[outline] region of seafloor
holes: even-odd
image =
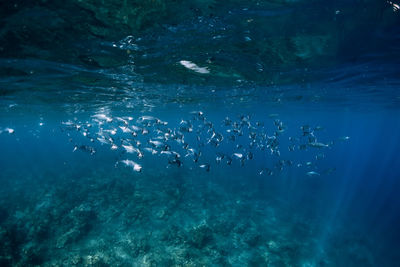
[[[118,170],[99,166],[95,169],[62,171],[63,173],[45,173],[38,178],[33,173],[30,177],[3,179],[0,195],[0,266],[7,266],[353,266],[373,266],[374,262],[370,252],[373,247],[365,236],[357,236],[354,231],[347,237],[343,228],[341,235],[324,233],[327,246],[318,250],[323,224],[311,211],[307,214],[285,204],[284,200],[275,198],[273,184],[267,184],[261,180],[247,181],[239,177],[233,178],[214,175],[194,176],[187,170],[171,170],[163,174],[132,175],[131,170]],[[306,199],[299,207],[308,204]],[[314,180],[312,187],[318,187]],[[228,184],[227,179],[234,179]],[[338,229],[332,229],[336,234]]]

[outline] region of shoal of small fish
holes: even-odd
[[[306,175],[311,177],[332,172],[333,168],[318,173],[314,162],[309,161],[295,164],[292,160],[281,158],[281,139],[286,129],[286,125],[277,116],[270,116],[273,120],[273,130],[268,132],[263,122],[252,120],[250,115],[241,115],[235,118],[226,117],[221,123],[215,124],[208,119],[202,111],[192,111],[188,120],[183,119],[174,127],[170,127],[168,122],[152,116],[140,116],[136,118],[129,116],[114,116],[104,113],[97,113],[92,115],[89,121],[82,122],[76,119],[62,122],[62,130],[72,138],[71,131],[77,132],[89,140],[88,144],[75,143],[79,141],[70,138],[70,142],[74,144],[73,152],[78,151],[83,151],[92,155],[96,153],[96,143],[107,147],[119,154],[116,166],[121,165],[131,169],[135,172],[142,172],[143,168],[140,162],[144,157],[160,157],[165,158],[167,168],[174,167],[195,166],[209,173],[212,166],[239,164],[239,166],[245,166],[247,162],[252,160],[261,153],[272,158],[270,162],[256,172],[260,175],[272,176],[287,167],[307,167]],[[304,124],[300,129],[298,137],[288,137],[289,144],[287,148],[288,152],[312,149],[321,150],[331,148],[336,142],[320,142],[315,134],[323,128],[319,126],[313,127]],[[321,152],[315,156],[315,160],[325,159],[325,154]],[[350,138],[346,136],[335,141],[346,141]],[[212,157],[204,156],[206,150],[209,156],[211,150]],[[9,128],[2,131],[11,132]]]

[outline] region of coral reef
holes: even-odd
[[[318,246],[316,233],[319,226],[312,221],[306,222],[304,218],[293,216],[293,212],[278,204],[270,193],[267,201],[251,190],[252,185],[239,185],[228,188],[214,177],[192,177],[189,171],[165,174],[134,175],[126,170],[98,168],[78,177],[73,171],[54,177],[49,174],[29,179],[22,177],[9,182],[14,189],[12,193],[4,193],[7,189],[3,187],[1,194],[0,227],[0,263],[4,266],[198,266],[222,265],[235,266],[295,266],[308,263],[310,267],[316,265],[314,250]],[[320,253],[323,262],[336,262],[328,257],[337,253],[356,253],[353,262],[362,262],[364,266],[373,265],[373,259],[367,257],[370,248],[365,246],[366,242],[350,243],[350,251],[344,245]],[[346,242],[336,236],[336,242]]]

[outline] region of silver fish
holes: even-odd
[[[317,148],[325,148],[330,146],[327,144],[322,143],[318,142],[312,142],[308,144],[309,146]]]
[[[205,169],[208,173],[210,170],[210,164],[201,164],[203,165],[199,165],[199,167]]]
[[[141,172],[142,168],[142,166],[131,160],[125,159],[127,160],[122,160],[121,162],[127,166],[130,167],[132,167],[134,171],[139,172]]]

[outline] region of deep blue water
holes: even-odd
[[[19,1],[1,4],[0,35],[0,203],[0,266],[329,266],[399,266],[400,232],[400,148],[399,11],[395,1],[333,1],[300,1],[196,1],[189,3],[182,1],[111,1],[98,6],[91,1],[46,2],[34,3]]]

